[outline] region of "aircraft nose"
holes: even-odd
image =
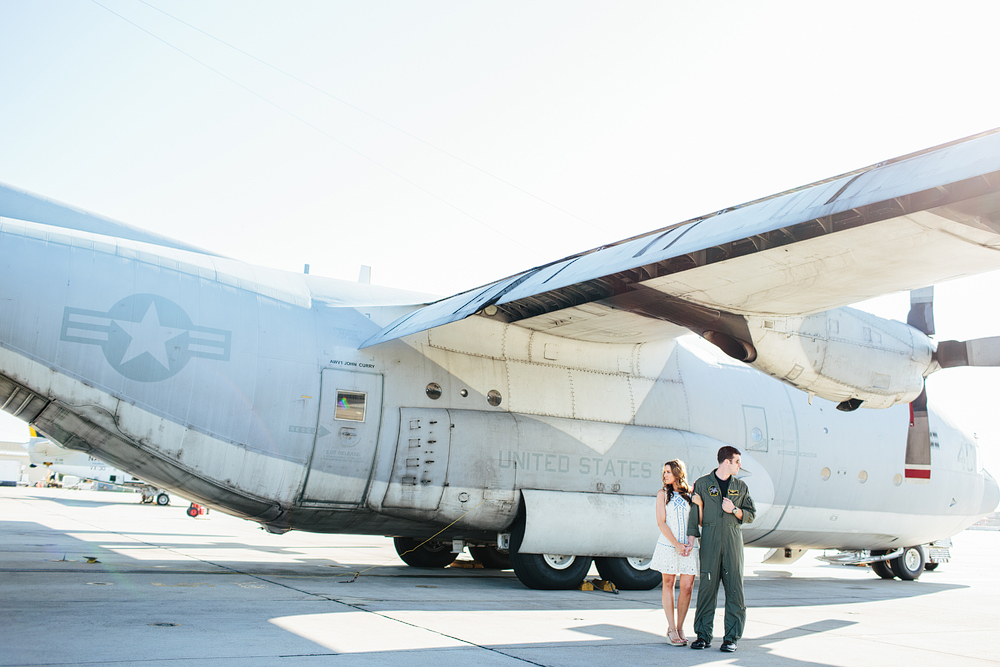
[[[983,498],[980,513],[984,515],[990,514],[995,511],[1000,501],[1000,486],[998,486],[997,480],[987,471],[983,469],[984,483]]]

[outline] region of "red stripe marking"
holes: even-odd
[[[930,479],[931,475],[931,470],[913,469],[905,469],[905,477],[909,478],[913,478]]]

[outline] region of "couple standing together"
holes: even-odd
[[[700,573],[700,580],[694,626],[697,637],[690,647],[694,649],[708,648],[711,642],[718,589],[721,580],[725,593],[725,631],[721,651],[734,652],[744,629],[746,614],[743,590],[743,544],[740,525],[754,521],[755,509],[746,484],[735,477],[741,466],[741,454],[735,447],[725,446],[718,451],[718,468],[695,481],[693,488],[688,486],[685,465],[680,459],[667,462],[663,469],[663,488],[657,493],[656,520],[660,533],[649,568],[662,572],[663,577],[662,600],[668,623],[668,642],[676,647],[688,644],[683,632],[683,625],[691,600],[695,574]],[[674,593],[675,581],[679,577],[679,590],[675,613]],[[694,544],[700,536],[700,547]]]

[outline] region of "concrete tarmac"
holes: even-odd
[[[175,497],[170,507],[140,505],[137,494],[3,487],[0,498],[0,665],[102,665],[246,667],[277,665],[418,665],[592,667],[596,665],[721,664],[778,666],[906,664],[997,665],[1000,659],[993,642],[1000,625],[1000,577],[995,576],[1000,530],[968,530],[954,537],[953,560],[913,582],[878,579],[869,569],[825,565],[808,554],[792,565],[762,565],[763,549],[748,549],[745,569],[748,624],[737,654],[720,653],[720,635],[708,651],[668,646],[659,589],[641,592],[530,591],[512,573],[469,569],[419,570],[402,565],[387,538],[309,534],[270,535],[249,522],[215,512],[193,520],[185,514],[187,503]],[[716,630],[721,636],[722,610],[716,616]],[[690,639],[693,609],[684,626]]]

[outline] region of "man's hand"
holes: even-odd
[[[732,501],[727,497],[722,500],[722,510],[727,513],[735,513],[736,507]]]

